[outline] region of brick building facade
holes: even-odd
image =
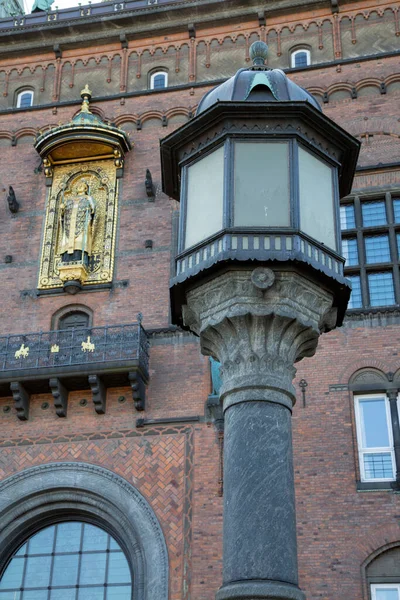
[[[268,66],[285,69],[289,77],[315,95],[326,114],[363,142],[352,195],[342,201],[343,234],[347,273],[353,282],[353,295],[344,327],[323,337],[315,357],[299,363],[295,383],[299,398],[293,413],[295,475],[300,585],[309,600],[392,600],[400,598],[400,553],[399,498],[396,487],[396,397],[400,387],[399,336],[400,277],[399,273],[400,235],[399,6],[382,0],[297,2],[292,6],[281,0],[266,4],[256,0],[200,1],[126,0],[0,20],[0,184],[3,201],[0,207],[0,332],[1,336],[0,389],[0,490],[3,532],[0,536],[0,567],[6,574],[10,559],[30,536],[61,521],[83,521],[107,530],[124,550],[133,575],[133,599],[211,600],[222,581],[222,434],[207,403],[212,387],[209,359],[200,354],[198,339],[170,324],[169,281],[177,233],[178,204],[162,193],[158,141],[193,116],[200,100],[207,91],[248,64],[250,44],[259,38],[269,44]],[[38,284],[46,211],[50,198],[42,161],[34,147],[38,136],[69,122],[80,111],[81,90],[87,83],[92,91],[90,112],[126,132],[133,147],[125,156],[124,173],[120,180],[113,283],[84,288],[72,297],[61,288],[42,290]],[[135,391],[136,380],[98,366],[93,371],[101,380],[108,376],[104,397],[96,404],[96,389],[68,366],[58,372],[55,363],[24,365],[24,356],[9,364],[20,346],[35,348],[34,334],[72,326],[75,318],[87,318],[85,328],[104,328],[136,323],[139,312],[149,343],[149,368],[145,402]],[[106,516],[124,497],[138,520],[149,527],[127,533]],[[17,592],[0,590],[0,600],[57,597],[47,582],[45,595],[30,596],[20,581]],[[373,420],[383,443],[372,445],[370,427]],[[74,364],[84,373],[89,359],[84,353]],[[135,534],[145,559],[135,558]],[[102,589],[103,597],[127,599],[130,595],[113,596]],[[49,382],[56,372],[63,389]],[[8,189],[13,186],[18,211]],[[149,169],[153,187],[145,181]]]

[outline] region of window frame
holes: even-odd
[[[2,582],[12,562],[16,559],[14,566],[19,563],[23,565],[20,571],[21,578],[20,582],[8,582],[13,584],[1,589],[11,593],[37,591],[47,592],[47,598],[52,590],[66,589],[75,591],[75,598],[78,590],[90,590],[94,588],[103,587],[103,592],[110,587],[117,588],[121,586],[129,586],[131,590],[130,598],[133,592],[133,576],[132,567],[123,549],[112,535],[101,526],[78,519],[67,519],[48,524],[29,536],[11,557],[7,565],[1,574],[0,583]],[[94,553],[97,559],[104,554],[104,561],[103,586],[97,582],[89,582],[81,579],[85,556],[93,557]],[[67,526],[74,523],[80,525],[79,544],[78,549],[66,548],[57,548],[56,542],[59,538],[60,526]],[[129,573],[129,583],[110,581],[109,562],[106,558],[122,554],[126,560],[127,574]],[[59,564],[66,555],[76,558],[75,584],[64,581],[54,580],[55,570],[57,575],[64,574],[60,573]],[[94,527],[106,536],[106,546],[101,549],[84,547],[86,527]],[[29,561],[36,558],[42,559],[44,567],[42,574],[48,575],[48,580],[42,584],[38,579],[27,578],[29,567]],[[31,548],[31,541],[41,533],[52,529],[51,549],[38,546]],[[73,576],[73,566],[69,575]],[[111,546],[113,541],[117,548]]]
[[[389,400],[386,393],[372,393],[354,394],[354,406],[356,427],[357,449],[359,465],[360,479],[361,483],[383,483],[396,481],[396,463],[394,449],[393,432],[391,414]],[[364,430],[360,407],[360,402],[375,399],[385,399],[386,420],[390,445],[386,447],[376,447],[364,448],[362,441]],[[389,478],[369,478],[365,476],[364,457],[365,454],[380,453],[390,453],[392,465],[393,477]],[[397,395],[397,405],[399,409],[399,395]]]
[[[293,68],[297,68],[299,69],[307,67],[311,65],[311,51],[307,48],[297,48],[291,51],[290,52],[290,67]],[[296,55],[300,54],[301,53],[305,53],[307,58],[305,59],[307,60],[306,65],[297,66],[296,63]]]
[[[16,108],[24,108],[22,109],[28,108],[33,106],[34,92],[33,90],[29,89],[24,89],[17,92],[16,104]],[[29,94],[31,99],[31,102],[29,106],[25,106],[21,107],[21,102],[22,98],[25,94]]]
[[[342,242],[347,239],[356,238],[357,242],[359,265],[353,265],[345,264],[344,269],[345,276],[359,276],[361,284],[361,306],[347,309],[352,312],[378,312],[399,309],[400,301],[400,256],[397,236],[400,232],[400,222],[395,223],[393,200],[400,200],[400,189],[394,190],[360,194],[349,196],[343,199],[340,204],[341,208],[352,205],[354,211],[355,221],[353,227],[341,229]],[[393,302],[389,297],[383,300],[384,304],[372,305],[368,274],[390,273],[393,286]],[[367,262],[366,249],[366,238],[383,235],[388,236],[389,240],[390,260],[383,262]],[[362,211],[363,202],[373,202],[381,201],[385,204],[386,224],[364,225]]]
[[[374,584],[370,584],[371,600],[379,600],[376,595],[376,590],[378,587],[381,588],[396,588],[398,593],[398,597],[400,600],[400,583],[372,583]]]
[[[168,87],[168,72],[165,70],[161,69],[157,69],[150,74],[149,87],[150,90],[159,90],[164,89]],[[154,82],[155,78],[160,75],[163,75],[165,78],[165,84],[163,87],[159,87],[159,88],[154,87]]]

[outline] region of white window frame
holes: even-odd
[[[305,48],[299,48],[291,52],[290,59],[291,68],[302,68],[300,67],[296,67],[295,60],[296,55],[300,53],[305,53],[307,57],[307,65],[305,66],[309,66],[311,63],[311,51]]]
[[[165,84],[164,88],[169,87],[168,86],[168,74],[167,72],[162,70],[158,70],[158,71],[153,72],[150,77],[150,89],[160,89],[154,87],[154,81],[155,77],[159,75],[163,75],[165,78]],[[163,88],[159,88],[162,89],[164,89]]]
[[[393,583],[391,584],[371,584],[371,600],[379,600],[379,598],[377,598],[376,592],[377,588],[396,589],[398,593],[398,598],[400,598],[400,584]]]
[[[391,417],[389,400],[385,393],[373,394],[360,394],[354,396],[356,425],[360,475],[362,482],[379,482],[394,481],[396,477],[396,465],[394,452],[392,424]],[[372,400],[374,399],[384,399],[385,403],[389,442],[390,446],[373,448],[364,448],[362,444],[363,435],[363,422],[361,416],[360,405],[360,401]],[[393,478],[369,478],[365,477],[364,462],[364,454],[382,453],[380,452],[390,453],[392,462]],[[396,401],[399,409],[399,397]]]
[[[30,106],[34,105],[33,104],[34,92],[31,90],[26,89],[19,92],[18,93],[17,98],[17,102],[16,107],[20,109],[21,105],[22,96],[26,94],[29,94],[31,98],[31,102]]]

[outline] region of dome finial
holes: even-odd
[[[268,48],[267,44],[261,41],[255,41],[251,46],[249,52],[254,66],[264,66],[267,58],[268,52]]]

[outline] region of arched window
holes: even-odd
[[[70,312],[59,318],[58,323],[58,329],[62,330],[66,329],[77,328],[89,328],[89,316],[86,312],[80,311],[74,311]]]
[[[29,107],[33,105],[33,101],[34,93],[32,90],[23,90],[18,93],[16,106],[19,108],[24,108]]]
[[[162,89],[167,87],[168,85],[168,73],[164,71],[156,71],[151,74],[150,79],[150,89]]]
[[[400,546],[398,542],[382,552],[378,553],[365,567],[365,573],[369,600],[400,600]]]
[[[64,306],[58,310],[52,315],[51,322],[51,330],[61,330],[74,328],[91,328],[93,325],[93,311],[88,307],[81,304],[72,304]]]
[[[91,524],[77,521],[66,521],[45,528],[29,538],[12,557],[0,581],[0,598],[14,598],[20,600],[36,599],[57,600],[77,600],[89,598],[96,600],[130,600],[132,593],[132,580],[129,566],[125,554],[115,539],[102,529]]]
[[[168,600],[168,554],[162,529],[150,504],[130,483],[113,472],[93,464],[71,462],[43,464],[18,473],[0,482],[0,600]]]
[[[297,49],[291,53],[291,68],[300,68],[305,67],[311,64],[311,52],[307,49]]]

